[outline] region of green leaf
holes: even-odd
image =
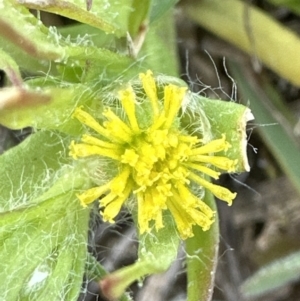
[[[299,1],[297,0],[267,0],[271,3],[275,5],[281,6],[285,7],[289,9],[293,12],[299,15],[300,15],[300,10]]]
[[[43,88],[43,92],[35,92],[31,90],[23,90],[20,92],[23,102],[26,95],[28,99],[28,103],[32,101],[31,105],[26,107],[18,106],[12,108],[8,108],[0,110],[0,123],[12,129],[21,129],[30,126],[39,129],[58,130],[70,134],[79,134],[82,127],[80,123],[76,120],[72,119],[71,115],[75,107],[81,105],[89,103],[90,104],[94,100],[94,105],[101,106],[99,99],[97,103],[94,93],[86,86],[79,84],[66,84],[62,87],[48,86]],[[36,102],[40,98],[41,100],[46,99],[51,99],[47,101]],[[12,92],[11,97],[13,103],[14,101],[14,95]],[[8,91],[0,91],[0,95],[5,93]],[[35,85],[39,86],[37,82]]]
[[[62,35],[66,43],[72,42],[77,45],[88,46],[92,45],[99,48],[104,48],[113,49],[117,47],[115,43],[118,39],[114,35],[105,33],[96,28],[86,24],[75,23],[71,25],[60,27],[57,28],[58,32]]]
[[[204,112],[210,123],[212,133],[214,138],[220,138],[224,134],[226,135],[226,139],[231,145],[231,146],[224,155],[232,160],[239,159],[236,167],[236,172],[249,171],[250,168],[248,162],[246,150],[247,146],[246,127],[247,122],[253,119],[253,116],[249,108],[243,105],[233,102],[228,102],[220,100],[214,100],[197,96],[197,97]],[[222,155],[220,151],[217,156]]]
[[[69,191],[47,201],[47,206],[41,206],[37,205],[19,210],[9,222],[1,223],[0,232],[0,239],[2,247],[0,253],[0,258],[2,265],[0,275],[5,281],[1,282],[0,287],[1,295],[6,300],[57,300],[63,296],[65,300],[76,300],[79,294],[83,276],[86,256],[86,246],[89,211],[82,209],[73,192]]]
[[[122,4],[117,0],[100,0],[93,2],[91,7],[88,9],[85,1],[75,0],[70,1],[58,0],[50,2],[43,2],[32,0],[25,0],[21,3],[29,8],[58,14],[85,24],[96,27],[108,33],[112,33],[119,37],[121,36],[125,36],[128,29],[129,16],[130,16],[132,9],[132,0],[122,0]]]
[[[155,72],[163,73],[169,75],[178,76],[178,72],[179,68],[178,63],[178,55],[176,51],[176,37],[174,19],[172,13],[167,13],[163,19],[150,26],[149,30],[142,48],[137,58],[143,58],[144,64],[150,69]]]
[[[104,48],[97,48],[93,46],[88,47],[84,46],[80,46],[70,45],[65,48],[66,57],[64,63],[70,71],[76,67],[82,70],[80,74],[79,72],[78,81],[83,83],[88,82],[94,81],[96,80],[99,85],[100,80],[102,85],[111,83],[115,79],[120,77],[120,74],[128,72],[128,69],[135,63],[133,59],[125,55],[118,53],[113,52]],[[64,71],[62,73],[64,74],[65,69],[61,69]]]
[[[6,52],[11,54],[14,59],[18,62],[20,66],[36,72],[46,70],[48,74],[57,74],[56,70],[46,62],[47,68],[45,70],[45,62],[41,62],[41,59],[54,61],[53,66],[58,65],[67,65],[66,69],[61,70],[67,80],[69,80],[66,70],[68,71],[77,69],[77,82],[82,82],[86,80],[91,80],[90,72],[95,78],[102,77],[100,70],[105,73],[106,77],[112,76],[115,77],[121,72],[132,64],[133,60],[124,55],[116,53],[107,49],[93,46],[93,41],[88,34],[81,38],[77,36],[75,41],[63,37],[55,27],[51,27],[47,28],[24,7],[19,5],[14,6],[7,0],[5,0],[3,7],[0,7],[0,35],[12,43],[6,43],[2,40]],[[28,63],[27,58],[17,47],[21,49],[27,54],[40,60],[40,61],[30,58]]]
[[[70,166],[62,167],[67,161],[66,156],[68,140],[54,133],[46,132],[39,132],[31,136],[21,144],[0,156],[1,175],[0,188],[1,193],[0,200],[1,209],[0,218],[0,244],[4,247],[0,248],[0,259],[2,266],[0,273],[0,277],[5,280],[0,283],[0,299],[13,301],[22,300],[56,300],[61,299],[68,300],[77,300],[80,290],[85,266],[89,211],[82,208],[75,194],[76,189],[82,188],[86,183],[86,176],[78,171],[83,169]]]
[[[51,60],[59,60],[64,57],[64,53],[63,49],[59,43],[57,35],[49,30],[24,7],[19,5],[13,5],[11,1],[7,0],[3,0],[0,9],[0,35],[11,41],[30,55],[37,58],[45,58]]]
[[[254,6],[239,0],[225,0],[220,2],[219,0],[202,0],[200,1],[186,1],[184,6],[187,16],[208,30],[225,40],[233,44],[247,53],[261,60],[264,64],[282,77],[288,80],[295,85],[300,86],[300,80],[298,72],[300,68],[300,57],[298,54],[300,51],[300,38],[297,34],[281,24],[265,12]]]
[[[163,216],[164,227],[158,231],[154,231],[140,235],[139,240],[139,256],[137,262],[131,265],[120,269],[104,277],[100,283],[102,288],[102,293],[109,299],[119,298],[130,284],[139,279],[147,275],[162,272],[168,269],[171,264],[176,258],[180,239],[179,238],[177,230],[170,212],[168,212]]]
[[[138,32],[141,25],[144,21],[146,21],[152,0],[146,0],[142,1],[138,0],[133,0],[132,7],[133,8],[131,13],[129,16],[129,22],[128,26],[130,35],[134,38]]]
[[[32,135],[16,147],[9,150],[0,156],[0,164],[1,168],[0,181],[0,212],[11,210],[19,206],[27,205],[31,196],[36,195],[37,188],[50,181],[53,174],[60,169],[61,165],[68,162],[67,153],[67,147],[69,140],[64,136],[44,131],[46,132],[38,132]]]
[[[263,140],[268,146],[276,160],[276,161],[290,179],[296,189],[300,194],[300,168],[300,156],[299,158],[300,145],[293,133],[293,126],[285,117],[281,116],[281,111],[276,106],[274,99],[274,93],[269,92],[270,88],[271,87],[265,84],[263,89],[250,78],[245,76],[245,72],[239,65],[231,63],[230,65],[230,69],[237,83],[240,90],[246,100],[251,100],[250,105],[254,115],[257,124],[262,125],[269,125],[257,127],[257,129]],[[264,83],[262,79],[260,83]],[[283,124],[282,120],[286,120]]]
[[[180,239],[179,238],[177,229],[173,217],[169,211],[163,214],[163,219],[164,227],[158,231],[152,231],[151,234],[147,233],[143,234],[139,236],[139,259],[138,264],[142,262],[148,262],[150,266],[147,274],[162,272],[168,269],[172,262],[175,260],[177,253]]]
[[[241,286],[241,290],[245,297],[256,297],[264,294],[270,291],[292,282],[300,278],[300,252],[296,252],[273,262],[265,266],[260,269],[244,282]]]
[[[217,215],[215,221],[209,230],[204,232],[198,225],[193,228],[194,237],[187,239],[186,243],[187,259],[187,275],[188,279],[187,294],[187,301],[210,301],[212,296],[213,291],[215,274],[218,256],[219,232],[218,218]],[[215,210],[217,209],[213,195],[208,191],[206,190],[204,200],[208,206]]]
[[[96,259],[89,253],[88,252],[86,267],[86,275],[89,279],[94,280],[99,280],[106,276],[108,273]],[[120,301],[132,301],[132,298],[126,293],[125,293],[120,297]]]
[[[151,23],[159,19],[167,12],[173,7],[174,7],[178,0],[166,0],[162,1],[158,0],[153,0],[152,2],[152,6],[150,14],[150,21]]]
[[[189,95],[189,99],[191,106],[191,110],[187,112],[182,120],[185,126],[190,127],[194,127],[196,132],[201,135],[206,134],[206,136],[202,138],[206,141],[209,141],[213,139],[220,139],[225,133],[226,139],[230,144],[232,146],[226,151],[218,152],[218,156],[225,156],[233,160],[237,159],[236,172],[249,171],[250,168],[248,162],[246,150],[247,142],[246,131],[246,123],[254,118],[249,108],[240,104],[233,102],[228,102],[220,100],[216,100],[205,98],[193,93]]]

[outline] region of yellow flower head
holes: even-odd
[[[205,174],[216,179],[221,175],[215,169],[233,172],[237,162],[221,156],[215,156],[214,154],[228,149],[230,145],[226,140],[225,135],[204,145],[201,139],[185,134],[179,127],[179,119],[178,114],[187,91],[186,87],[181,87],[171,84],[165,85],[163,101],[158,100],[157,85],[150,70],[145,74],[140,74],[140,79],[147,98],[143,101],[148,103],[151,113],[151,119],[146,127],[138,121],[136,109],[141,103],[137,103],[135,91],[130,87],[119,92],[119,98],[126,115],[123,119],[109,108],[103,114],[106,120],[101,125],[89,114],[80,108],[75,109],[74,117],[97,133],[97,138],[89,135],[84,135],[78,144],[73,141],[70,146],[70,154],[75,158],[91,156],[101,156],[109,158],[117,164],[118,174],[104,185],[87,190],[78,196],[84,207],[99,198],[101,213],[105,221],[113,222],[116,216],[127,199],[132,196],[137,200],[138,212],[138,223],[140,234],[150,230],[152,224],[158,230],[164,226],[163,215],[163,210],[169,210],[173,217],[180,235],[184,239],[193,236],[192,225],[200,225],[204,231],[209,229],[214,220],[214,211],[190,190],[191,185],[198,185],[209,190],[217,197],[225,201],[230,205],[236,194],[223,187],[208,182],[201,175]]]

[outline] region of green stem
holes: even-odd
[[[102,265],[89,253],[87,255],[86,269],[86,273],[89,279],[97,279],[99,280],[104,278],[108,273]],[[120,298],[120,301],[132,301],[132,299],[128,294],[124,293],[123,294]]]
[[[186,243],[187,259],[187,276],[188,280],[187,291],[187,301],[207,301],[211,300],[214,284],[215,273],[217,262],[219,239],[219,231],[218,218],[216,215],[216,220],[209,231],[204,232],[201,227],[194,227],[194,237],[187,239]],[[214,210],[216,210],[216,204],[213,195],[208,191],[206,191],[204,201]]]
[[[119,298],[125,292],[126,288],[130,285],[135,281],[143,277],[148,274],[158,273],[163,271],[152,262],[148,261],[139,261],[134,264],[120,269],[113,273],[108,275],[100,281],[100,285],[102,290],[103,295],[109,300],[115,300]]]

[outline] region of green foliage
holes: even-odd
[[[264,294],[270,291],[292,282],[300,278],[300,252],[296,252],[284,257],[283,257],[261,268],[254,274],[250,277],[242,284],[241,289],[242,293],[247,297],[256,297]]]
[[[120,2],[116,0],[106,1],[102,0],[95,3],[87,10],[87,4],[82,1],[77,0],[71,1],[55,1],[54,3],[48,2],[43,3],[36,1],[27,0],[23,2],[26,7],[33,9],[55,13],[77,21],[100,29],[107,33],[111,33],[117,36],[125,36],[129,28],[130,17],[132,16],[132,6],[133,0],[122,0],[122,8],[120,11]],[[139,8],[143,9],[149,3],[145,2],[145,4]]]
[[[199,24],[205,28],[251,55],[258,58],[268,67],[295,85],[299,86],[300,82],[297,70],[300,68],[300,58],[297,54],[300,50],[300,40],[299,36],[288,28],[282,25],[269,15],[261,10],[253,6],[247,6],[247,3],[239,0],[224,0],[221,5],[218,0],[204,0],[196,2],[191,2],[185,8],[188,15]],[[245,18],[246,12],[248,17]]]
[[[265,87],[264,97],[264,101],[261,100],[258,94],[258,90],[255,86],[250,84],[245,78],[238,66],[232,63],[232,70],[234,75],[238,80],[239,87],[246,99],[251,99],[251,106],[254,114],[255,114],[257,123],[261,124],[265,123],[273,126],[268,126],[260,127],[259,130],[263,138],[272,151],[273,154],[279,164],[291,180],[297,190],[300,194],[300,171],[298,167],[300,163],[299,153],[300,145],[297,139],[294,138],[292,134],[293,131],[292,118],[281,116],[284,114],[293,115],[286,109],[286,113],[279,107],[281,101],[272,89],[270,85],[267,81],[263,83]],[[280,124],[280,120],[286,120],[285,124]]]
[[[300,10],[299,3],[297,0],[267,0],[271,3],[276,5],[285,7],[289,9],[295,13],[299,15],[300,14]]]
[[[75,196],[76,188],[82,186],[85,180],[82,176],[76,177],[76,169],[61,164],[67,163],[66,152],[66,145],[69,141],[61,135],[44,131],[32,135],[17,147],[8,151],[0,157],[1,172],[0,189],[1,193],[0,200],[1,207],[0,232],[0,239],[2,247],[0,254],[0,259],[2,263],[0,274],[6,280],[1,282],[1,298],[8,300],[39,300],[44,299],[55,300],[65,295],[65,300],[76,300],[80,288],[86,255],[86,244],[89,212],[81,207]]]
[[[156,0],[152,0],[153,3],[151,8],[150,17],[150,22],[153,22],[159,19],[168,11],[179,1],[177,0],[168,0],[164,1]]]

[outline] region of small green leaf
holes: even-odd
[[[24,95],[28,95],[28,101],[34,101],[31,105],[26,107],[18,106],[0,110],[0,123],[12,129],[21,129],[30,126],[39,129],[57,130],[71,134],[76,134],[80,133],[81,126],[78,121],[71,118],[72,113],[75,107],[83,104],[90,103],[96,98],[95,96],[89,88],[80,84],[67,84],[63,87],[48,86],[44,88],[42,92],[35,92],[31,90],[21,92],[23,101],[24,99]],[[50,101],[38,103],[39,102],[33,103],[39,99],[38,96],[42,99],[46,98],[50,99]],[[0,95],[4,93],[8,91],[0,91]],[[98,105],[100,105],[100,101],[98,101]]]
[[[163,1],[157,0],[153,0],[152,2],[152,6],[150,16],[150,21],[151,23],[159,19],[168,11],[173,7],[174,7],[178,0],[167,0]]]
[[[115,48],[115,40],[118,40],[114,35],[105,33],[105,32],[99,30],[99,29],[86,24],[77,23],[70,25],[57,28],[58,32],[62,35],[65,40],[68,44],[71,40],[75,44],[85,46],[85,47],[93,45],[99,48],[107,48],[111,49]]]
[[[104,277],[100,283],[101,285],[103,294],[109,299],[119,298],[130,284],[137,280],[138,280],[147,275],[163,272],[168,269],[171,264],[176,258],[180,239],[173,219],[170,212],[168,212],[163,216],[164,227],[158,231],[153,231],[140,235],[139,240],[139,256],[137,261],[132,265],[120,269]]]
[[[88,278],[92,280],[97,279],[102,279],[105,275],[109,274],[108,273],[102,265],[98,262],[94,256],[89,253],[87,255],[86,270],[86,274]]]
[[[86,276],[91,280],[99,280],[106,276],[108,273],[100,263],[89,253],[88,252],[86,267]],[[124,293],[120,298],[119,300],[122,301],[132,301],[132,298],[126,293]]]
[[[146,0],[142,1],[138,0],[133,0],[132,7],[132,11],[130,15],[129,16],[129,28],[129,32],[132,37],[135,37],[138,32],[141,25],[147,18],[150,7],[152,0]]]
[[[244,282],[241,287],[241,290],[245,297],[255,297],[260,296],[270,291],[292,282],[300,278],[300,252],[296,252],[273,262],[265,266],[260,269]]]
[[[90,82],[96,80],[102,79],[101,84],[103,85],[107,80],[109,84],[116,78],[120,77],[120,74],[125,73],[128,69],[132,72],[129,67],[131,67],[134,63],[133,59],[125,55],[118,53],[116,53],[104,48],[99,48],[92,46],[88,47],[84,46],[69,45],[64,48],[66,55],[65,59],[62,63],[63,65],[67,65],[67,68],[72,69],[78,67],[82,69],[81,73],[79,76],[78,81],[83,82]]]
[[[172,76],[177,76],[179,68],[178,65],[178,59],[176,49],[176,39],[174,19],[172,13],[168,13],[162,20],[159,20],[149,28],[145,41],[141,50],[138,57],[143,59],[148,68],[155,72],[163,73]]]
[[[147,273],[148,274],[162,272],[168,269],[172,262],[175,260],[177,253],[180,239],[175,224],[174,219],[169,211],[163,214],[164,227],[158,231],[153,231],[140,235],[139,240],[139,262],[149,262],[151,267]]]
[[[61,0],[40,2],[41,1],[29,0],[23,0],[22,4],[29,8],[39,10],[45,11],[61,15],[79,22],[96,27],[108,33],[112,33],[119,37],[121,36],[125,36],[128,29],[128,22],[132,7],[132,0],[122,0],[122,4],[116,0],[112,0],[106,1],[102,0],[94,1],[88,11],[86,3],[87,2],[78,0],[68,1]],[[121,4],[122,9],[119,8]]]

